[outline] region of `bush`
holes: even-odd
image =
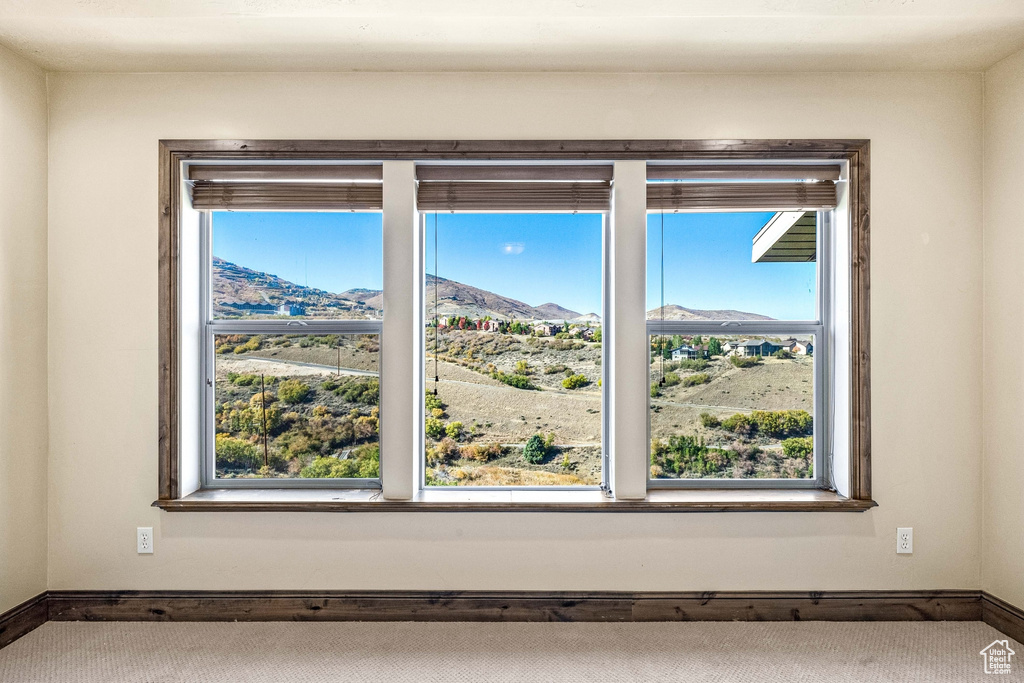
[[[813,417],[804,410],[785,410],[783,411],[754,411],[751,416],[756,423],[759,431],[769,437],[777,437],[796,436],[808,434],[813,430]]]
[[[721,426],[721,422],[718,417],[709,413],[701,413],[699,417],[703,427],[708,428],[717,428]]]
[[[262,465],[263,460],[262,455],[256,445],[246,440],[223,433],[218,433],[215,438],[216,466],[231,469],[255,469]]]
[[[706,369],[708,365],[708,361],[703,359],[689,359],[677,362],[680,369],[695,371],[700,371]]]
[[[435,450],[436,456],[443,460],[454,458],[460,454],[460,449],[455,440],[447,437],[444,437],[439,443]]]
[[[793,354],[789,350],[785,349],[780,349],[773,353],[774,358],[783,359],[793,359]]]
[[[795,458],[810,458],[813,453],[813,437],[795,437],[787,439],[782,442],[783,452],[786,457]]]
[[[651,471],[670,472],[680,477],[695,478],[714,476],[724,476],[731,471],[735,455],[729,451],[707,447],[701,438],[687,435],[671,436],[667,444],[658,438],[651,442]]]
[[[427,436],[436,440],[441,439],[445,434],[445,424],[440,420],[434,417],[425,419],[425,432]]]
[[[747,436],[751,435],[757,428],[756,424],[749,415],[738,413],[721,421],[721,427],[726,430],[740,435]]]
[[[310,386],[302,381],[295,379],[288,379],[280,382],[278,389],[278,397],[286,403],[293,404],[301,403],[308,395],[310,391]]]
[[[539,434],[535,434],[528,439],[525,445],[523,452],[523,458],[529,463],[536,464],[543,461],[547,454],[547,448],[545,447],[543,438]]]
[[[651,398],[655,398],[660,395],[660,391],[658,383],[651,383],[650,394]]]
[[[588,385],[589,381],[583,374],[575,374],[565,378],[562,382],[563,387],[570,390],[579,388]]]
[[[669,372],[664,375],[665,383],[664,381],[665,386],[674,386],[680,383],[680,378],[678,374],[674,372]],[[689,385],[684,383],[684,386],[689,386]]]
[[[439,419],[445,417],[445,411],[440,408],[435,408],[430,411],[432,416]]]
[[[761,356],[740,356],[734,355],[729,357],[732,365],[738,368],[748,368],[759,364],[763,361]]]
[[[527,361],[523,360],[518,360],[515,365],[515,371],[517,375],[527,375],[531,373],[530,367]]]
[[[682,386],[687,387],[696,386],[708,383],[710,382],[710,376],[706,373],[693,374],[682,379]]]
[[[445,427],[445,434],[450,438],[456,440],[462,439],[463,431],[463,423],[458,421],[449,423]]]
[[[249,386],[257,384],[261,378],[257,375],[253,374],[240,374],[231,372],[227,374],[227,379],[234,384],[241,386]]]
[[[492,377],[512,387],[525,390],[531,390],[535,388],[530,382],[528,377],[521,375],[508,375],[500,371],[492,374]]]
[[[552,374],[563,373],[568,369],[565,365],[561,364],[557,364],[555,365],[547,366],[543,369],[544,374]]]
[[[443,410],[445,406],[439,397],[429,391],[427,391],[425,399],[425,407],[429,410],[439,409]]]

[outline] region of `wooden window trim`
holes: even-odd
[[[178,296],[178,232],[182,162],[192,160],[310,160],[381,161],[385,160],[600,161],[630,160],[697,161],[794,159],[847,160],[849,167],[851,231],[851,374],[850,495],[826,505],[807,500],[805,506],[786,506],[785,510],[866,509],[871,505],[870,344],[870,287],[869,258],[870,140],[588,140],[566,141],[473,141],[191,140],[160,140],[159,145],[159,454],[158,507],[184,509],[179,481],[178,358],[179,319]],[[704,505],[656,506],[649,494],[648,501],[617,501],[599,509],[625,506],[655,510],[687,511],[722,508]],[[415,499],[373,508],[377,510],[410,510],[420,505]],[[751,502],[749,506],[728,509],[765,510],[764,503]],[[500,509],[521,510],[515,502]],[[566,509],[553,503],[543,509]],[[236,504],[237,510],[252,509],[246,505]],[[234,507],[229,503],[216,509],[225,510]]]

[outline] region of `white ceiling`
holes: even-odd
[[[1024,0],[0,0],[0,43],[52,71],[703,71],[711,72],[810,71],[881,71],[982,70],[1024,47]]]

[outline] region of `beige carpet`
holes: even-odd
[[[465,683],[551,681],[561,683],[610,681],[733,682],[833,682],[938,681],[947,682],[1024,680],[1024,645],[1010,641],[1019,658],[1010,676],[985,676],[979,651],[1002,634],[981,622],[908,623],[636,623],[632,624],[482,623],[115,623],[51,622],[0,651],[0,681],[7,683],[53,682],[97,683],[197,681],[223,683],[279,683],[352,681]]]

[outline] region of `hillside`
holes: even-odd
[[[705,320],[772,320],[774,319],[763,315],[732,310],[713,310],[691,309],[674,304],[666,304],[663,309],[659,307],[647,311],[647,319],[681,321],[694,320],[698,321]],[[664,316],[661,315],[664,309]]]

